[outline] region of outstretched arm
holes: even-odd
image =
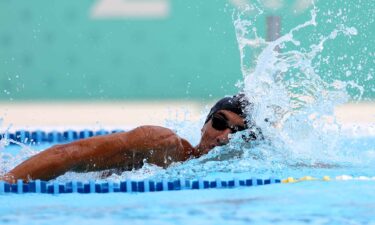
[[[44,151],[33,156],[16,167],[0,179],[12,183],[19,179],[27,180],[34,179],[50,180],[69,171],[82,172],[95,171],[107,169],[118,168],[122,169],[126,168],[139,167],[145,158],[149,162],[163,167],[167,166],[174,161],[182,161],[187,159],[193,150],[190,144],[185,141],[180,139],[174,132],[166,128],[154,126],[142,126],[128,132],[117,133],[103,136],[99,136],[81,140],[67,144],[60,145],[56,145]]]

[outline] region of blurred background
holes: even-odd
[[[0,0],[0,107],[1,129],[58,126],[71,128],[72,126],[95,127],[107,126],[130,127],[142,124],[164,125],[164,120],[173,118],[199,120],[206,107],[222,96],[235,94],[238,90],[236,83],[243,80],[240,65],[240,56],[233,23],[233,10],[243,7],[247,0],[211,0],[207,1],[165,0],[38,0],[29,1],[11,0]],[[373,0],[352,1],[345,4],[338,0],[314,2],[320,11],[328,17],[331,9],[336,8],[343,16],[325,26],[335,26],[339,23],[355,27],[359,34],[348,39],[340,38],[329,44],[327,53],[333,56],[330,64],[321,67],[328,79],[352,80],[362,88],[353,87],[348,89],[351,98],[351,103],[337,107],[337,115],[341,121],[349,123],[375,123],[375,88],[374,75],[375,33]],[[312,0],[263,0],[265,11],[254,24],[260,36],[267,40],[273,40],[304,21],[310,16]],[[311,35],[307,32],[298,38],[302,41]],[[258,51],[254,48],[254,61]]]

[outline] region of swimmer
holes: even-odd
[[[53,179],[69,171],[76,172],[82,172],[110,170],[124,171],[142,167],[144,161],[164,168],[168,166],[173,162],[185,161],[191,158],[199,157],[207,153],[215,147],[224,145],[229,142],[230,134],[250,128],[255,126],[247,124],[245,109],[249,104],[242,93],[231,97],[225,97],[218,101],[211,109],[201,130],[201,139],[198,145],[194,147],[186,140],[180,137],[170,129],[158,126],[141,126],[129,131],[88,138],[65,144],[53,146],[29,158],[4,175],[0,179],[10,183],[15,183],[19,178],[26,182],[37,179],[46,180]],[[261,132],[249,132],[248,141],[259,139]]]

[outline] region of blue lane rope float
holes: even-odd
[[[99,130],[95,131],[86,129],[80,131],[68,130],[60,132],[61,131],[55,131],[47,132],[40,130],[33,131],[19,130],[13,133],[6,132],[0,136],[0,140],[3,139],[14,140],[14,141],[26,144],[34,143],[38,144],[45,143],[54,143],[69,142],[90,137],[109,134],[114,133],[123,132],[124,130],[117,129],[115,130]],[[16,143],[10,142],[11,145]]]
[[[118,192],[129,193],[155,192],[166,191],[191,190],[212,189],[220,189],[266,185],[279,183],[283,182],[279,179],[262,179],[252,178],[250,179],[242,180],[236,179],[225,181],[218,179],[211,181],[201,179],[195,180],[188,180],[182,179],[170,181],[166,180],[160,181],[145,180],[139,181],[128,180],[120,182],[102,182],[98,183],[92,180],[85,182],[72,181],[66,183],[62,183],[55,181],[48,182],[39,180],[32,181],[28,183],[24,183],[23,180],[19,180],[14,185],[0,180],[0,194],[5,194],[9,193],[18,194],[32,193],[49,194],[83,193],[114,193]]]
[[[182,178],[177,180],[164,180],[160,181],[146,180],[139,181],[129,180],[118,182],[96,182],[92,180],[87,182],[73,181],[65,183],[61,183],[57,181],[52,181],[48,182],[39,180],[31,181],[28,183],[24,183],[23,180],[19,180],[14,185],[0,180],[0,195],[9,194],[24,194],[28,193],[47,194],[57,194],[80,193],[84,194],[95,193],[132,193],[155,192],[168,191],[191,190],[214,189],[227,189],[243,187],[259,186],[273,184],[286,184],[310,181],[323,181],[325,182],[333,180],[339,181],[356,180],[375,181],[375,177],[368,177],[362,176],[358,177],[354,177],[346,175],[342,175],[331,179],[328,175],[321,178],[317,178],[309,176],[298,178],[289,177],[283,180],[271,178],[269,179],[262,179],[254,178],[242,180],[236,179],[225,181],[218,179],[211,181],[201,179],[191,180],[186,180]]]

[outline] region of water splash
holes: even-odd
[[[5,134],[1,134],[2,138],[0,140],[0,175],[3,175],[14,167],[27,159],[32,156],[38,153],[39,151],[30,146],[20,142],[6,138],[5,139],[6,131]],[[10,144],[13,144],[13,148],[14,152],[5,152],[6,148],[9,148]]]
[[[249,26],[250,22],[243,19],[241,13],[234,21],[241,54],[246,54],[246,48],[253,49],[256,42],[261,50],[254,67],[249,67],[247,62],[241,61],[242,70],[244,77],[244,81],[241,86],[249,99],[254,105],[250,119],[254,121],[272,141],[273,148],[281,151],[292,161],[304,164],[315,164],[319,160],[326,162],[335,161],[337,154],[337,145],[341,136],[340,131],[342,127],[335,121],[334,112],[334,106],[347,102],[349,98],[346,89],[347,83],[337,80],[331,83],[325,82],[317,72],[321,63],[319,57],[328,41],[332,41],[339,35],[349,36],[357,34],[356,28],[352,27],[338,26],[326,36],[321,35],[317,43],[311,44],[308,49],[302,48],[300,40],[295,38],[296,34],[310,27],[318,27],[317,18],[318,9],[314,6],[310,11],[310,19],[292,29],[286,34],[274,41],[269,42],[259,37],[249,40],[248,35],[244,30],[250,30]],[[324,160],[320,154],[325,154]],[[240,59],[247,59],[243,55]]]
[[[234,13],[234,24],[241,57],[241,70],[245,79],[236,84],[254,104],[250,110],[251,114],[248,119],[256,123],[267,137],[267,141],[254,144],[248,144],[243,142],[240,134],[234,136],[229,145],[216,148],[203,157],[184,163],[176,163],[162,172],[156,173],[152,178],[203,177],[219,173],[231,174],[236,173],[247,173],[266,176],[288,174],[302,171],[315,172],[332,168],[339,170],[370,164],[375,160],[374,156],[363,160],[363,154],[358,152],[357,147],[351,143],[347,144],[347,138],[343,135],[341,126],[337,121],[334,115],[334,109],[337,105],[345,103],[350,99],[346,88],[355,87],[360,91],[359,100],[364,92],[363,87],[353,81],[344,81],[332,79],[323,79],[319,71],[326,62],[322,56],[326,45],[339,37],[349,38],[358,34],[357,28],[339,24],[326,34],[319,34],[317,39],[312,39],[308,47],[298,39],[299,33],[314,30],[319,24],[317,19],[319,10],[314,4],[310,12],[310,18],[274,41],[267,41],[259,36],[256,30],[253,26],[263,13],[260,2],[254,1],[246,6],[242,6],[242,11]],[[368,148],[367,156],[372,155],[374,149]],[[253,16],[249,20],[250,10]]]

